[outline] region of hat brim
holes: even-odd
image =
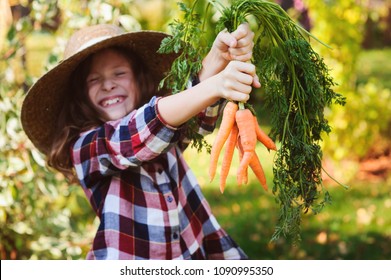
[[[173,62],[178,55],[174,53],[168,54],[161,54],[157,52],[163,39],[169,35],[161,32],[149,31],[139,31],[118,35],[101,41],[90,46],[62,61],[56,66],[41,77],[29,90],[22,106],[21,115],[21,120],[24,131],[37,149],[47,155],[52,145],[53,138],[57,132],[56,127],[58,115],[62,108],[71,73],[76,69],[79,64],[91,54],[108,47],[119,46],[127,48],[139,56],[150,72],[157,85],[164,78],[164,74],[168,72]]]

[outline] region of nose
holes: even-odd
[[[102,83],[102,88],[104,91],[108,91],[108,92],[114,89],[116,85],[115,85],[114,81],[110,78],[105,78]]]

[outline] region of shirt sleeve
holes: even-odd
[[[97,179],[97,180],[103,176],[109,176],[124,169],[141,165],[143,162],[152,160],[161,154],[167,151],[178,142],[180,134],[180,129],[171,127],[165,123],[158,113],[157,108],[157,104],[158,98],[153,97],[150,102],[139,109],[135,110],[120,120],[107,122],[101,126],[95,129],[82,134],[80,138],[75,143],[72,150],[72,158],[78,178],[86,186],[91,185],[90,180]]]

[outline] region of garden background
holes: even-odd
[[[333,130],[322,142],[324,168],[334,179],[325,174],[324,183],[333,200],[317,215],[310,213],[303,215],[301,242],[295,245],[285,238],[270,242],[278,216],[278,206],[271,191],[265,193],[251,174],[249,185],[236,187],[233,172],[230,176],[225,193],[221,195],[216,180],[211,184],[207,178],[208,153],[188,149],[186,155],[219,222],[248,254],[251,259],[391,259],[391,253],[391,72],[391,0],[327,0],[323,1],[307,0],[278,1],[294,19],[331,47],[331,50],[313,41],[313,48],[323,56],[337,83],[336,90],[347,98],[347,105],[328,108],[326,113]],[[79,186],[68,184],[61,175],[47,168],[43,157],[28,140],[20,125],[20,108],[29,86],[41,75],[60,60],[66,40],[74,30],[86,25],[103,22],[121,24],[126,30],[154,29],[170,33],[169,22],[182,16],[175,1],[152,0],[30,1],[18,1],[0,0],[0,255],[1,259],[83,259],[90,246],[98,223]],[[262,106],[262,92],[251,95],[262,126],[269,130],[268,109]],[[257,147],[269,181],[272,182],[273,153]],[[214,35],[214,16],[205,23],[212,42]],[[335,180],[348,185],[348,189],[342,188]],[[211,144],[214,135],[206,138]]]

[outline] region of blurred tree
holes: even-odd
[[[327,114],[333,129],[329,137],[325,137],[323,148],[325,157],[329,159],[330,167],[334,170],[333,174],[347,182],[357,174],[359,160],[363,157],[382,139],[390,139],[390,135],[386,135],[391,125],[391,95],[390,90],[385,88],[376,80],[372,80],[362,85],[357,85],[357,62],[362,50],[361,46],[364,38],[365,24],[369,15],[369,6],[370,0],[310,1],[306,1],[309,8],[310,16],[314,23],[312,33],[323,41],[331,46],[332,50],[319,46],[317,49],[326,59],[338,84],[337,90],[347,97],[347,104],[343,107],[336,107]]]
[[[11,8],[8,0],[0,0],[0,50],[2,49],[7,31],[9,28],[12,22],[12,17]]]
[[[8,32],[1,52],[0,73],[0,150],[0,225],[2,229],[0,233],[0,259],[76,259],[83,258],[90,245],[91,238],[94,232],[93,226],[94,216],[79,186],[69,185],[60,174],[47,169],[44,158],[32,145],[23,132],[20,121],[20,109],[25,94],[33,79],[27,71],[26,62],[30,50],[26,48],[26,39],[37,31],[52,32],[61,47],[72,28],[77,28],[85,24],[101,22],[119,22],[127,28],[140,28],[138,22],[128,13],[121,14],[120,9],[125,9],[126,1],[116,1],[118,6],[102,1],[83,1],[80,9],[80,1],[27,1],[16,3],[12,10],[16,13],[14,22]],[[51,50],[47,67],[48,68],[59,60],[62,47]]]
[[[310,30],[311,28],[311,22],[308,9],[305,4],[303,0],[280,0],[276,2],[279,3],[284,10],[288,11],[292,17],[296,19],[306,30]]]
[[[0,236],[0,253],[1,259],[21,259],[38,258],[42,259],[73,258],[79,258],[85,246],[88,234],[80,234],[88,227],[86,222],[84,226],[71,221],[71,216],[78,210],[82,212],[83,204],[75,205],[74,198],[70,196],[70,188],[59,174],[49,172],[46,168],[43,158],[27,139],[23,131],[19,120],[21,104],[26,90],[31,83],[31,78],[26,71],[26,37],[33,29],[32,20],[28,17],[21,16],[18,20],[15,16],[15,22],[8,31],[4,47],[0,53],[1,60],[0,66],[0,131],[0,225],[2,229]],[[29,4],[25,8],[33,9]]]
[[[373,0],[368,0],[368,16],[365,25],[365,34],[362,46],[367,49],[374,48],[380,48],[388,46],[391,46],[391,1]]]

